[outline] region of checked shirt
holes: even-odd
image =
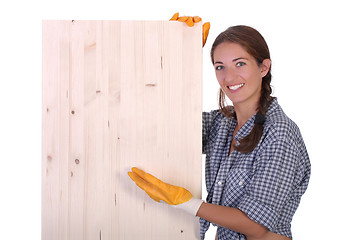
[[[276,98],[274,98],[266,114],[263,133],[258,145],[252,152],[245,154],[235,151],[229,152],[236,120],[225,117],[218,109],[207,113],[203,112],[203,152],[206,156],[205,176],[208,195],[206,201],[209,203],[237,208],[246,214],[249,218],[266,227],[271,231],[291,238],[291,224],[292,218],[300,202],[301,197],[307,189],[310,176],[310,163],[306,148],[297,125],[287,117],[279,105]],[[218,240],[245,240],[246,238],[243,234],[218,226],[217,232]],[[236,141],[248,135],[254,126],[255,114],[241,128],[235,135]],[[204,219],[200,219],[201,227],[201,237],[203,240],[210,223]]]

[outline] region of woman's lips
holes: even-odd
[[[241,84],[229,86],[228,87],[231,91],[235,91],[239,89],[240,88],[242,88],[245,84],[246,83],[241,83]]]

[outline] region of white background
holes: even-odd
[[[268,1],[234,0],[226,1],[157,1],[153,0],[133,1],[90,0],[84,1],[67,0],[57,1],[18,1],[14,0],[0,5],[0,82],[0,217],[1,239],[41,239],[41,54],[41,20],[46,19],[69,19],[150,20],[167,20],[177,11],[182,15],[199,15],[206,21],[210,21],[212,25],[207,43],[204,48],[203,67],[204,96],[203,101],[204,110],[216,109],[218,87],[209,56],[209,51],[214,38],[229,26],[241,24],[252,26],[261,32],[268,43],[272,57],[274,94],[285,111],[300,127],[312,162],[312,174],[309,187],[293,220],[293,235],[295,240],[332,239],[360,239],[358,234],[360,207],[359,181],[358,172],[360,166],[358,152],[360,145],[359,115],[360,27],[359,7],[357,1]],[[206,239],[213,239],[213,228]]]

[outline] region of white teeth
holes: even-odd
[[[242,83],[238,85],[229,86],[229,89],[234,90],[236,90],[241,87],[244,86],[244,83]]]

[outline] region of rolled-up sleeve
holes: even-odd
[[[265,226],[270,230],[273,230],[278,223],[278,219],[283,212],[289,206],[288,202],[295,198],[300,198],[301,196],[294,196],[293,192],[295,178],[299,165],[299,151],[296,145],[284,139],[279,140],[275,140],[268,144],[261,152],[256,160],[256,166],[252,177],[249,183],[246,187],[244,195],[238,206],[240,210],[247,214],[249,218]],[[295,204],[294,209],[290,209],[291,212],[295,212],[298,204]],[[281,233],[279,234],[288,235],[285,233]]]

